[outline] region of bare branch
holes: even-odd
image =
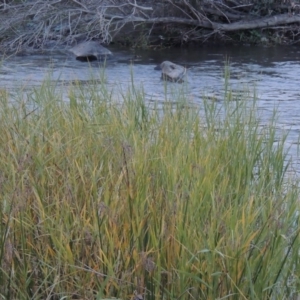
[[[261,18],[257,18],[248,21],[246,20],[239,22],[229,24],[225,24],[213,23],[213,28],[216,30],[220,30],[229,32],[230,31],[245,30],[261,28],[266,28],[283,24],[287,24],[298,23],[300,22],[300,15],[281,14],[283,15],[278,15],[269,17]]]
[[[290,35],[296,37],[298,32],[297,27],[289,24],[300,24],[300,7],[292,1],[280,0],[273,1],[241,0],[133,0],[50,0],[25,1],[12,0],[0,4],[1,21],[0,26],[0,48],[18,50],[21,46],[28,47],[41,47],[49,41],[54,41],[59,44],[69,44],[78,39],[96,39],[107,44],[118,37],[124,40],[128,38],[136,39],[139,34],[148,40],[155,38],[159,40],[160,35],[182,42],[200,39],[204,40],[213,36],[230,39],[230,33],[235,31],[283,27],[282,31],[287,30],[293,31]]]

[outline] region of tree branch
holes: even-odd
[[[225,31],[230,32],[228,31],[246,30],[262,28],[270,27],[279,25],[284,24],[300,23],[300,15],[292,15],[288,13],[284,14],[268,17],[252,19],[253,20],[244,20],[242,21],[229,24],[226,24],[212,23],[213,27],[213,29],[218,30]]]

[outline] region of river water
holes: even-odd
[[[165,86],[160,79],[160,73],[154,70],[154,66],[165,60],[169,60],[184,65],[188,68],[187,80],[183,87],[191,102],[201,105],[204,96],[222,100],[222,93],[224,89],[224,71],[225,63],[229,62],[230,76],[230,86],[235,92],[249,90],[250,94],[255,91],[258,97],[257,103],[262,122],[268,123],[276,107],[277,111],[277,128],[280,133],[289,131],[288,137],[286,141],[286,148],[292,160],[291,171],[300,176],[300,157],[298,153],[298,148],[300,128],[300,85],[298,77],[300,73],[300,48],[295,46],[282,47],[238,46],[214,47],[210,45],[195,48],[164,50],[140,50],[135,52],[125,49],[109,48],[114,54],[114,58],[106,63],[105,74],[107,85],[113,89],[119,89],[126,90],[131,83],[131,74],[137,87],[142,86],[149,102],[153,101],[164,104],[165,98]],[[76,61],[74,57],[66,53],[56,52],[48,52],[43,54],[34,54],[8,57],[0,64],[0,89],[4,88],[12,91],[16,89],[27,89],[33,86],[39,86],[43,80],[50,77],[56,82],[68,82],[74,80],[80,80],[85,81],[91,78],[99,78],[101,71],[98,62],[92,62],[89,67],[87,63]]]

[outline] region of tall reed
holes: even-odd
[[[167,99],[162,111],[148,107],[143,92],[132,86],[123,96],[123,101],[116,102],[105,85],[75,86],[69,88],[70,101],[66,101],[46,82],[32,93],[29,99],[11,104],[6,93],[1,94],[0,111],[1,126],[0,133],[1,240],[0,244],[1,282],[0,292],[3,299],[101,299],[106,298],[133,299],[134,291],[149,299],[293,299],[299,289],[299,208],[297,183],[286,175],[284,140],[275,138],[275,124],[272,119],[269,126],[261,126],[258,119],[255,99],[233,99],[227,95],[221,105],[208,100],[199,107],[188,102],[181,93],[170,103]]]

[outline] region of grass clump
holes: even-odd
[[[146,299],[288,299],[297,294],[299,284],[298,187],[285,176],[284,138],[275,143],[275,124],[261,128],[256,115],[255,101],[224,101],[221,115],[214,103],[205,102],[205,116],[201,117],[198,109],[181,99],[175,105],[166,102],[163,112],[146,107],[143,94],[133,89],[126,94],[121,104],[113,102],[104,86],[87,90],[71,87],[70,102],[65,102],[46,84],[35,91],[28,103],[9,104],[7,95],[1,95],[0,111],[1,125],[0,144],[1,228],[0,260],[1,266],[1,296],[7,299],[98,299],[114,297],[133,300],[135,290]]]

